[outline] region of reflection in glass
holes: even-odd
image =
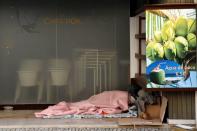
[[[52,104],[61,101],[77,101],[89,98],[91,96],[106,90],[114,90],[118,89],[123,90],[127,89],[129,60],[129,1],[109,0],[106,4],[97,0],[97,5],[94,1],[88,0],[78,4],[78,0],[73,0],[69,1],[61,0],[54,1],[54,0],[41,1],[29,0],[2,0],[0,7],[0,67],[0,104]]]
[[[52,59],[48,61],[47,70],[48,70],[47,80],[47,88],[46,86],[47,94],[47,102],[50,103],[53,101],[53,96],[57,98],[57,100],[59,100],[58,97],[60,97],[59,90],[58,88],[63,88],[64,90],[62,91],[67,92],[68,92],[68,81],[71,69],[71,65],[70,61],[69,61],[65,59],[59,59],[55,58],[57,59]],[[52,89],[52,88],[57,88],[54,92]],[[64,93],[62,94],[66,96],[66,94]]]
[[[75,92],[75,94],[82,91],[83,90],[89,90],[86,93],[96,94],[106,90],[112,90],[116,88],[117,84],[117,55],[116,51],[112,51],[93,49],[77,49],[76,51],[75,49],[74,68],[75,73],[74,76],[75,81],[80,81],[76,83],[75,82],[75,87],[78,91],[79,92]]]
[[[18,76],[16,88],[15,97],[15,102],[16,104],[22,95],[23,97],[23,94],[28,94],[30,93],[24,91],[28,91],[28,88],[38,88],[37,91],[36,96],[37,94],[37,102],[39,103],[41,99],[43,91],[44,81],[43,75],[42,73],[43,69],[42,66],[42,61],[40,60],[32,59],[29,59],[22,61],[17,72]],[[29,91],[31,91],[30,89]],[[25,99],[27,99],[26,97]]]

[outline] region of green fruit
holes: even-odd
[[[188,19],[188,33],[196,33],[196,19]]]
[[[162,43],[162,40],[161,31],[155,31],[154,34],[154,40],[159,43]]]
[[[176,36],[186,36],[188,31],[188,26],[187,19],[183,17],[180,17],[176,20],[175,27]]]
[[[189,49],[195,49],[197,45],[196,40],[196,35],[192,33],[189,33],[187,36],[188,45]]]
[[[153,47],[155,43],[156,42],[151,42],[153,41],[149,42],[147,46],[146,47],[146,57],[150,59],[152,61],[153,61],[152,52]]]
[[[164,52],[163,47],[160,43],[152,42],[151,42],[147,45],[146,50],[146,56],[152,61],[160,60],[163,59],[164,55]]]
[[[150,74],[150,81],[156,84],[164,84],[165,80],[165,73],[163,69],[156,69],[158,70],[153,70]]]
[[[169,41],[165,42],[164,46],[164,50],[165,56],[168,60],[174,60],[174,59],[176,56],[176,50],[175,43],[172,41]]]
[[[172,21],[169,20],[165,22],[162,28],[161,33],[162,39],[163,41],[174,40],[175,36],[174,25]]]
[[[187,40],[183,37],[181,36],[177,36],[179,37],[176,37],[174,41],[176,48],[176,53],[178,57],[182,59],[183,57],[184,59],[186,55],[188,50],[188,44]]]

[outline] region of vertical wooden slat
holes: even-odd
[[[191,112],[191,105],[192,107],[191,103],[191,99],[192,99],[189,92],[187,94],[186,100],[187,98],[186,108],[187,106],[187,115],[188,119],[192,117]]]
[[[172,97],[171,93],[167,96],[169,96],[171,103],[169,106],[170,110],[168,111],[171,111],[169,118],[173,118],[173,95]]]
[[[191,94],[190,94],[192,98],[191,101],[191,106],[192,112],[191,110],[192,117],[190,118],[195,119],[195,92],[191,92]]]
[[[179,118],[178,117],[178,106],[177,97],[178,97],[177,93],[172,92],[174,93],[172,93],[173,97],[173,119]]]
[[[182,92],[182,98],[181,96],[182,106],[182,113],[183,111],[182,116],[183,119],[187,119],[187,115],[186,106],[186,101],[187,103],[186,98],[186,93],[184,92]]]
[[[169,114],[169,118],[172,119],[173,113],[173,107],[172,109],[173,105],[172,107],[173,104],[172,97],[170,93],[165,93],[169,95],[167,95],[169,105],[168,106]]]
[[[168,101],[168,110],[169,114],[168,115],[170,119],[194,119],[195,115],[195,105],[194,107],[195,103],[194,92],[166,92],[168,93],[163,93],[163,95],[167,97]]]
[[[182,112],[183,114],[182,109],[182,93],[180,92],[181,93],[177,93],[178,98],[177,96],[176,100],[177,98],[177,106],[178,104],[177,109],[178,113],[177,114],[179,119],[183,118],[182,117]]]
[[[195,92],[165,92],[161,93],[166,97],[167,97],[168,101],[168,118],[171,119],[195,119]]]

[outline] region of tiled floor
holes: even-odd
[[[0,113],[0,119],[10,118],[14,119],[21,118],[34,118],[34,112],[38,111],[36,110],[12,110],[14,111],[10,110],[12,111],[7,110],[9,111],[3,110],[1,110]]]
[[[110,118],[104,119],[47,119],[35,118],[33,113],[37,111],[35,110],[18,110],[16,111],[0,111],[0,131],[9,131],[13,130],[22,131],[30,130],[35,131],[46,131],[50,130],[57,131],[63,130],[62,131],[89,131],[91,128],[91,131],[133,131],[134,126],[119,126],[118,123],[118,118],[108,119]],[[141,131],[168,131],[168,129],[164,128],[160,129],[160,127],[150,127],[142,126],[138,128]]]
[[[35,118],[34,115],[35,110],[18,110],[16,111],[0,111],[0,127],[5,127],[9,126],[14,127],[52,127],[77,127],[75,126],[80,127],[118,127],[117,120],[118,119],[47,119]]]

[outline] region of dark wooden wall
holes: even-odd
[[[168,99],[168,117],[171,119],[195,119],[195,92],[163,92],[163,95],[167,97]]]
[[[144,5],[153,4],[158,4],[173,3],[194,3],[194,0],[130,0],[130,15],[131,17],[136,15],[141,12]]]

